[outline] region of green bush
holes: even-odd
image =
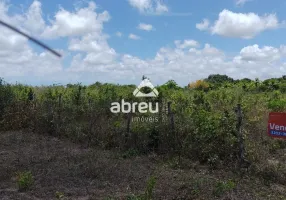
[[[231,165],[237,160],[238,146],[236,129],[237,119],[233,108],[239,103],[243,106],[243,131],[246,144],[252,149],[246,149],[246,155],[258,155],[257,149],[262,145],[257,138],[250,134],[257,131],[264,131],[266,118],[265,117],[269,110],[282,112],[286,110],[286,96],[282,89],[286,84],[284,78],[270,79],[263,82],[246,79],[240,80],[235,80],[225,75],[210,75],[206,81],[212,86],[211,90],[205,91],[197,91],[179,87],[173,79],[158,87],[160,97],[147,99],[151,102],[159,102],[161,110],[158,114],[147,113],[143,114],[136,113],[131,117],[156,117],[161,120],[146,123],[132,121],[127,132],[128,115],[122,113],[114,114],[110,112],[111,102],[119,102],[123,99],[135,102],[146,101],[146,98],[136,98],[131,95],[136,85],[121,85],[96,83],[89,86],[84,86],[80,84],[70,84],[66,86],[52,86],[32,87],[20,84],[14,85],[7,84],[0,78],[0,130],[10,130],[29,129],[39,133],[47,133],[51,135],[68,138],[77,143],[86,143],[91,146],[96,146],[107,149],[121,149],[124,157],[131,157],[143,153],[153,152],[188,157],[203,163],[207,163],[212,167],[220,166],[218,164]],[[168,102],[171,102],[172,114],[167,112]],[[171,116],[175,124],[171,125]]]
[[[268,104],[268,108],[272,110],[273,111],[278,111],[276,112],[280,111],[284,111],[286,108],[286,99],[274,99],[276,100],[271,100]]]

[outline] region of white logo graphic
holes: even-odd
[[[155,87],[153,85],[148,79],[144,79],[136,89],[134,90],[133,95],[136,97],[157,97],[159,93]],[[152,91],[150,93],[146,94],[143,93],[139,90],[144,87],[149,87]]]
[[[111,106],[110,111],[113,113],[121,113],[119,112],[126,113],[137,113],[135,112],[143,113],[147,113],[148,111],[151,113],[158,113],[159,111],[159,103],[157,102],[156,101],[154,106],[154,102],[131,102],[127,102],[123,99],[122,98],[121,102],[115,102],[111,103]],[[148,79],[144,78],[143,80],[133,93],[134,97],[156,97],[160,94],[157,90]],[[145,87],[149,87],[152,91],[150,93],[146,94],[142,93],[140,89]],[[155,119],[157,117],[154,117],[155,121],[159,119]]]

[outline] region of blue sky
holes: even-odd
[[[0,19],[7,22],[36,37],[63,54],[63,58],[59,59],[14,33],[1,26],[0,41],[0,61],[0,76],[9,82],[18,82],[36,85],[59,83],[63,84],[80,82],[87,84],[99,81],[125,84],[138,83],[143,74],[148,75],[155,84],[161,84],[171,79],[175,80],[181,85],[186,85],[190,82],[204,78],[213,73],[226,74],[235,78],[256,78],[264,79],[272,77],[279,77],[286,74],[286,65],[285,60],[286,52],[284,34],[285,36],[286,2],[279,0],[270,1],[262,0],[224,0],[216,1],[204,0],[200,1],[188,0],[100,0],[93,1],[83,0],[68,1],[64,0],[23,0],[0,0]]]

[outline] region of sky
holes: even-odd
[[[184,86],[193,81],[205,78],[212,74],[225,74],[235,79],[246,78],[265,80],[264,79],[286,75],[286,42],[285,38],[286,16],[286,2],[282,0],[221,0],[217,1],[209,0],[94,0],[0,0],[0,19],[15,26],[24,32],[40,40],[62,54],[62,58],[57,57],[29,41],[22,36],[9,30],[5,27],[0,26],[0,76],[7,82],[34,85],[42,85],[76,83],[89,84],[97,82],[127,84],[139,84],[143,75],[147,76],[155,86],[171,80],[175,80],[179,85]]]

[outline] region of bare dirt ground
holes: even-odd
[[[171,159],[167,160],[155,155],[141,156],[136,156],[124,159],[119,152],[111,151],[106,151],[88,148],[84,148],[79,145],[66,141],[62,141],[54,137],[22,132],[6,132],[0,134],[0,200],[7,200],[14,199],[25,200],[48,199],[46,200],[58,199],[56,193],[59,192],[64,196],[60,199],[76,199],[80,200],[97,199],[131,199],[130,195],[136,195],[144,193],[147,181],[151,176],[155,176],[157,180],[154,191],[154,199],[176,199],[180,200],[189,199],[245,199],[249,200],[254,199],[286,199],[286,186],[274,183],[266,184],[260,179],[246,174],[242,176],[228,170],[219,170],[211,171],[207,167],[199,165],[190,161],[183,161],[185,168],[178,168],[174,167],[177,162]],[[16,183],[16,173],[23,171],[31,171],[34,178],[34,183],[28,191],[23,192],[19,192]],[[233,189],[227,189],[223,183],[231,180],[235,184]]]

